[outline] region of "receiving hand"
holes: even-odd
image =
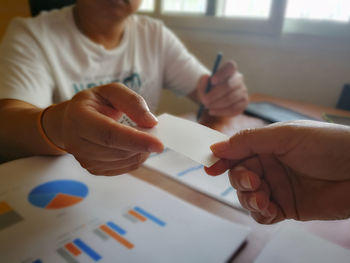
[[[227,62],[221,66],[219,70],[218,70],[211,79],[208,75],[204,75],[199,79],[196,90],[200,101],[208,111],[209,115],[216,116],[233,116],[243,112],[248,103],[248,98],[247,89],[244,82],[243,75],[237,71],[237,65],[233,62]],[[211,80],[212,88],[210,92],[206,93],[207,82]]]
[[[90,173],[98,175],[115,175],[124,173],[137,168],[145,161],[151,152],[160,152],[164,149],[162,143],[156,138],[146,133],[125,125],[116,122],[124,113],[132,119],[135,123],[144,128],[150,128],[157,124],[157,120],[149,110],[146,103],[143,98],[128,88],[121,84],[110,84],[83,91],[77,94],[70,100],[54,107],[47,112],[44,116],[43,122],[45,130],[51,140],[57,145],[63,148],[73,155],[78,160],[82,167],[86,168]],[[55,112],[60,111],[60,131],[53,129],[54,125],[50,125],[53,121]]]
[[[257,222],[267,224],[278,222],[285,219],[308,220],[321,220],[344,219],[350,217],[350,128],[345,126],[308,121],[298,121],[296,122],[275,124],[262,128],[243,131],[231,137],[229,141],[216,144],[211,147],[214,154],[222,159],[211,167],[206,169],[207,173],[213,175],[218,175],[229,169],[229,176],[231,184],[235,188],[242,206],[250,211],[252,216]]]

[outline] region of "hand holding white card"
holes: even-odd
[[[226,140],[230,137],[217,131],[197,123],[167,114],[163,114],[158,117],[159,124],[155,127],[148,131],[162,141],[165,146],[188,157],[193,160],[205,166],[209,167],[218,161],[219,159],[213,155],[210,149],[210,146],[215,143]]]

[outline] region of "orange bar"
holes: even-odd
[[[126,248],[131,249],[135,246],[134,245],[115,232],[105,225],[101,225],[100,228],[102,230],[117,241],[126,247]]]
[[[65,247],[69,252],[75,256],[79,256],[81,253],[81,251],[73,244],[71,243],[69,243],[65,245]]]
[[[146,218],[140,214],[133,210],[130,210],[128,213],[133,216],[137,218],[138,219],[143,222],[147,220],[147,218]]]

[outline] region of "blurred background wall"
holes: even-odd
[[[28,0],[1,0],[0,13],[0,39],[1,39],[3,35],[10,20],[15,16],[29,16],[30,12],[29,11]]]

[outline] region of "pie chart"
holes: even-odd
[[[55,180],[40,185],[36,187],[29,193],[28,197],[28,201],[34,206],[46,209],[59,209],[71,206],[76,204],[80,202],[87,196],[88,192],[88,187],[81,182],[73,180]]]

